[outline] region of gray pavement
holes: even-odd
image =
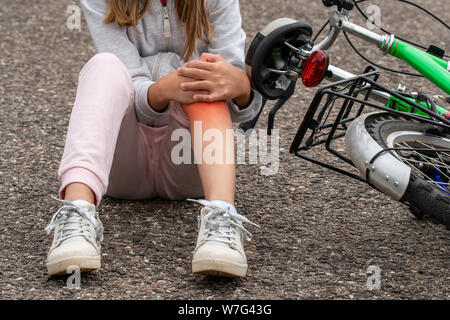
[[[76,91],[78,73],[95,51],[84,21],[79,32],[66,28],[67,6],[78,2],[65,0],[44,0],[26,1],[2,0],[0,9],[0,299],[176,299],[180,298],[227,299],[450,299],[450,274],[449,267],[450,233],[433,222],[416,220],[404,205],[395,202],[367,186],[308,163],[289,154],[288,148],[315,91],[298,87],[295,95],[280,112],[276,122],[281,134],[280,170],[276,176],[262,177],[256,164],[238,166],[237,209],[260,225],[261,229],[252,229],[255,238],[245,246],[250,266],[246,279],[234,280],[214,279],[193,275],[190,271],[191,256],[197,234],[197,220],[198,208],[190,203],[153,200],[135,202],[106,198],[99,209],[105,229],[105,239],[103,243],[103,266],[100,271],[82,277],[81,289],[73,291],[65,287],[66,277],[48,278],[44,260],[52,239],[43,230],[60,204],[49,197],[56,196],[58,188],[57,169],[63,150],[68,122]],[[332,12],[318,1],[270,0],[253,1],[243,0],[240,5],[249,42],[257,31],[273,19],[285,16],[309,22],[316,31]],[[395,32],[427,45],[433,43],[450,51],[447,32],[431,19],[421,16],[417,10],[393,1],[382,1],[382,24]],[[367,64],[354,54],[345,42],[341,40],[330,52],[332,63],[353,72],[362,72]],[[439,93],[425,81],[383,73],[381,81],[394,87],[401,82],[412,88]],[[368,45],[354,40],[360,49],[378,62],[408,70],[407,66],[380,55]],[[450,13],[448,1],[419,1],[449,23]],[[381,290],[368,290],[366,270],[371,264],[381,268]],[[267,109],[257,127],[264,128],[267,118]],[[358,14],[353,12],[354,21],[362,22]]]

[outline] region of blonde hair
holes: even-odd
[[[175,6],[179,20],[184,23],[187,40],[183,51],[182,56],[187,61],[196,50],[196,40],[198,39],[204,42],[211,38],[214,32],[213,27],[208,18],[205,0],[175,0]],[[139,33],[137,29],[137,24],[145,15],[150,8],[151,0],[108,0],[108,8],[104,23],[116,23],[122,26],[131,26]]]

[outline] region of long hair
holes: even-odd
[[[187,40],[182,55],[185,60],[188,60],[196,50],[196,39],[200,40],[204,42],[211,38],[214,32],[213,27],[208,18],[205,0],[175,0],[175,6],[179,20],[184,24]],[[116,23],[122,26],[132,26],[138,34],[137,24],[145,15],[150,8],[151,0],[108,0],[108,8],[104,23]]]

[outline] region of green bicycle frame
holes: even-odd
[[[391,96],[387,102],[386,106],[391,109],[403,112],[414,113],[422,116],[429,117],[429,115],[422,111],[414,107],[410,104],[393,96]],[[447,110],[440,106],[436,105],[436,110],[438,114],[448,119],[450,118],[450,114]],[[410,98],[405,99],[420,105],[428,110],[429,106],[424,102],[416,99]]]
[[[450,62],[446,61],[412,46],[399,40],[395,39],[395,40],[389,51],[391,55],[405,61],[446,93],[450,95]]]
[[[313,48],[316,49],[326,49],[330,47],[336,39],[339,31],[342,30],[352,34],[364,40],[377,45],[382,51],[400,59],[406,62],[426,78],[446,93],[450,95],[450,62],[433,55],[397,39],[392,35],[380,35],[353,23],[348,20],[348,11],[344,10],[335,13],[330,20],[331,27],[328,36],[320,43]],[[401,111],[414,113],[419,115],[426,116],[426,114],[409,104],[394,97],[390,97],[386,105],[387,107]],[[450,119],[450,113],[442,107],[436,106],[437,112],[445,118]],[[412,102],[414,102],[428,109],[428,104],[415,99],[408,99]]]
[[[450,62],[444,60],[414,47],[402,41],[395,39],[388,53],[406,62],[419,72],[429,80],[448,94],[450,94]],[[387,102],[386,106],[392,109],[405,112],[410,112],[424,116],[428,116],[425,113],[394,97],[391,97]],[[448,119],[450,114],[447,110],[440,106],[436,106],[437,113]],[[428,107],[426,103],[410,98],[410,100],[426,108]]]

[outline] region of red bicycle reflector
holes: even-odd
[[[324,77],[328,69],[329,63],[329,58],[327,53],[323,50],[319,50],[313,52],[308,58],[305,62],[302,71],[302,76],[301,76],[303,84],[307,87],[314,87],[320,84]]]

